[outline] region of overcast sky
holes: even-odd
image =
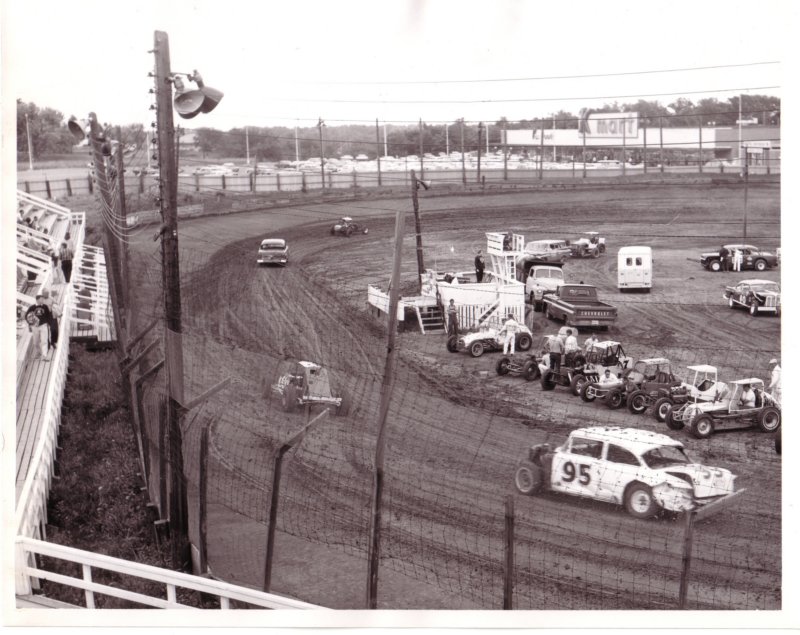
[[[187,122],[188,126],[313,125],[321,115],[330,126],[343,121],[431,121],[518,119],[547,115],[562,109],[573,111],[617,100],[655,99],[666,105],[680,96],[729,98],[740,91],[780,95],[785,64],[756,64],[785,60],[784,37],[797,13],[796,4],[774,0],[754,2],[704,0],[687,2],[567,2],[436,0],[233,2],[199,0],[188,2],[142,0],[124,3],[101,1],[4,0],[3,39],[3,70],[14,97],[82,117],[94,110],[103,122],[118,124],[151,121],[150,102],[153,32],[161,29],[169,35],[172,71],[201,71],[207,84],[226,92],[216,111]],[[742,64],[742,66],[660,73],[641,72]]]

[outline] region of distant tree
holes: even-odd
[[[17,131],[17,146],[18,152],[28,154],[28,126],[30,130],[31,142],[34,157],[40,157],[44,155],[71,152],[75,140],[67,128],[64,115],[60,112],[51,108],[39,108],[33,103],[27,103],[17,98],[17,111],[16,115]]]

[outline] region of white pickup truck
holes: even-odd
[[[536,312],[543,308],[543,299],[545,295],[554,293],[565,281],[563,271],[560,266],[550,265],[533,265],[531,268],[525,281],[526,291],[526,296]]]

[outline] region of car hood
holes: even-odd
[[[533,286],[540,287],[545,289],[554,291],[564,284],[564,281],[550,278],[545,279],[535,279],[532,283]]]
[[[732,493],[735,488],[734,484],[736,477],[728,469],[713,467],[709,467],[699,464],[685,464],[661,468],[654,471],[668,477],[679,479],[692,486],[696,498],[703,498],[721,496]]]
[[[769,297],[775,297],[780,296],[780,292],[773,291],[769,290],[763,290],[761,291],[755,291],[753,292],[756,297],[764,298]]]

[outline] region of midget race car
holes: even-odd
[[[343,217],[333,225],[330,231],[331,235],[344,235],[348,237],[354,233],[360,233],[367,234],[369,230],[367,227],[360,223],[355,222],[351,217]]]
[[[448,338],[447,347],[449,351],[454,352],[468,351],[472,357],[478,357],[487,351],[497,351],[503,349],[504,337],[498,335],[501,328],[485,326],[476,332],[466,333],[457,337],[453,334]],[[515,339],[515,351],[524,352],[530,350],[533,340],[531,331],[526,325],[518,324],[519,329]]]
[[[658,396],[668,396],[673,389],[681,386],[681,382],[672,373],[669,360],[664,358],[648,358],[639,360],[625,369],[616,383],[604,383],[598,382],[588,383],[582,386],[579,393],[583,401],[590,402],[600,398],[609,408],[616,409],[629,403],[628,398],[634,393],[644,394],[649,399]],[[640,409],[637,401],[637,408],[630,410],[636,414],[643,412],[646,407]]]
[[[343,393],[333,393],[328,373],[326,369],[315,363],[306,361],[297,361],[289,373],[281,375],[276,383],[271,386],[272,393],[280,397],[284,412],[291,412],[298,408],[308,405],[315,405],[333,406],[334,414],[341,416],[348,414],[349,406],[347,396]]]
[[[585,232],[578,239],[567,241],[572,257],[590,257],[597,258],[606,251],[605,238],[599,236],[599,233],[594,231]]]
[[[518,464],[514,479],[515,488],[522,494],[531,495],[541,491],[559,492],[623,505],[628,513],[637,518],[649,518],[664,510],[679,512],[697,509],[709,503],[723,499],[731,501],[745,490],[735,491],[735,476],[727,469],[704,466],[690,461],[682,444],[666,435],[638,429],[600,426],[574,430],[563,445],[554,449],[547,444],[535,444]]]
[[[780,407],[764,389],[764,382],[757,378],[747,378],[731,382],[733,389],[724,393],[720,393],[717,399],[709,402],[691,402],[670,410],[667,414],[665,421],[670,429],[679,430],[688,425],[694,437],[701,439],[710,437],[717,428],[734,424],[734,429],[744,429],[757,427],[764,432],[774,432],[780,428],[782,417]],[[755,406],[745,406],[740,403],[745,385],[751,386],[755,395]]]
[[[770,312],[777,316],[781,313],[781,294],[780,285],[774,281],[755,279],[748,279],[740,282],[734,286],[727,286],[722,297],[727,300],[730,308],[740,307],[742,306],[749,310],[750,315],[754,316],[761,312]]]

